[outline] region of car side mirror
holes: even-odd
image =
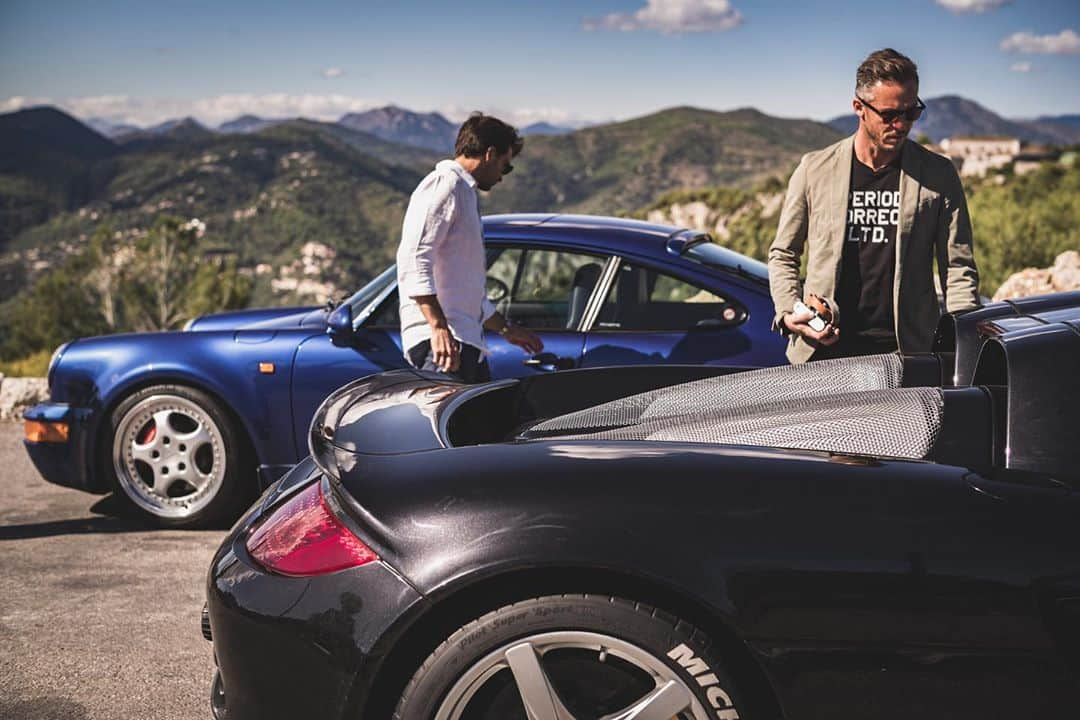
[[[343,345],[348,343],[354,337],[355,332],[351,305],[347,302],[342,304],[330,313],[327,323],[327,328],[326,332],[331,338],[333,343],[337,345]]]

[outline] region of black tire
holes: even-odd
[[[738,720],[741,699],[711,640],[693,626],[654,608],[622,598],[593,595],[558,595],[540,597],[502,607],[460,628],[434,650],[409,681],[395,711],[394,720],[430,720],[459,714],[463,720],[508,720],[527,718],[518,681],[527,686],[535,667],[572,717],[583,720],[623,711],[667,686],[676,710],[663,717]],[[532,696],[539,699],[548,696],[542,692]]]
[[[180,528],[220,527],[236,519],[254,490],[253,483],[243,481],[252,474],[246,444],[228,414],[206,393],[186,386],[169,384],[146,387],[125,398],[111,413],[101,447],[101,468],[124,507],[142,520],[161,527]],[[133,457],[161,440],[165,443],[152,461],[148,456]],[[159,439],[156,419],[165,415],[170,418]],[[146,444],[139,444],[139,432],[150,437]],[[159,476],[161,469],[173,473],[172,478]],[[183,440],[190,437],[194,446],[189,449]],[[204,477],[212,478],[203,486],[196,484]],[[168,486],[157,484],[168,481]]]

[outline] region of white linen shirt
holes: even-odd
[[[435,294],[445,315],[453,338],[486,352],[482,325],[496,310],[485,294],[486,262],[481,219],[475,179],[454,160],[442,160],[420,183],[412,195],[404,218],[401,241],[397,254],[397,270],[402,347],[407,358],[409,348],[431,338],[431,329],[414,297]]]

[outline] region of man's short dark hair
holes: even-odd
[[[872,53],[867,57],[857,69],[856,78],[856,94],[860,96],[872,93],[874,86],[880,83],[894,83],[902,85],[913,81],[917,86],[919,79],[916,64],[908,57],[891,48],[886,48]]]
[[[455,144],[455,157],[462,156],[470,158],[482,157],[489,147],[494,147],[499,155],[503,154],[509,149],[513,149],[513,156],[518,155],[523,147],[524,141],[514,127],[492,116],[485,115],[480,112],[474,112],[461,126]]]

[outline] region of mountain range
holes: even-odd
[[[1046,116],[1031,120],[1012,120],[1004,118],[974,101],[955,95],[949,95],[925,100],[926,110],[912,128],[912,138],[925,133],[934,143],[949,137],[978,135],[1015,137],[1025,142],[1064,145],[1080,143],[1080,116],[1068,115],[1053,117]],[[828,121],[829,125],[846,134],[854,133],[858,125],[858,119],[853,113],[836,117]]]
[[[363,113],[344,114],[336,123],[351,129],[364,131],[386,140],[423,147],[447,153],[455,142],[458,125],[451,123],[438,113],[418,114],[392,105]],[[91,117],[82,121],[100,134],[111,139],[133,138],[148,133],[154,135],[166,134],[186,121],[197,124],[193,119],[187,118],[167,121],[144,129],[129,123],[117,123],[101,117]],[[271,126],[300,118],[263,118],[249,113],[217,125],[216,132],[228,134],[257,132]],[[521,135],[563,135],[575,131],[573,127],[555,125],[547,122],[538,122],[519,128]]]
[[[401,109],[351,118],[351,124],[242,117],[232,132],[210,129],[189,118],[108,138],[56,108],[42,107],[0,116],[0,300],[10,297],[34,275],[61,260],[104,226],[119,237],[140,237],[161,213],[199,219],[207,224],[207,245],[234,253],[240,265],[283,267],[311,240],[335,249],[341,283],[349,287],[378,271],[392,256],[405,207],[416,182],[448,151],[384,139],[408,131],[415,144],[426,127],[442,143],[451,142],[452,125],[438,115],[412,116]],[[516,172],[483,200],[484,211],[579,210],[617,215],[651,202],[663,189],[704,184],[749,183],[765,175],[783,175],[801,153],[839,137],[837,132],[820,123],[779,119],[750,110],[721,113],[690,108],[676,108],[633,120],[566,133],[530,135]],[[256,282],[257,300],[270,303],[268,277]]]
[[[488,211],[548,211],[554,209],[584,213],[616,214],[631,211],[649,203],[667,189],[730,184],[748,186],[765,177],[786,174],[803,153],[839,139],[838,131],[815,121],[776,118],[752,109],[719,112],[689,107],[677,107],[627,121],[582,129],[563,135],[538,135],[527,138],[524,151],[515,161],[515,169],[484,202]]]
[[[52,109],[28,109],[0,116],[0,248],[26,228],[45,222],[54,215],[79,206],[91,200],[104,175],[109,175],[112,159],[120,151],[116,144],[70,116]]]
[[[34,108],[0,116],[0,300],[11,295],[31,275],[106,225],[121,234],[142,232],[162,213],[199,218],[208,224],[207,242],[232,250],[243,264],[283,263],[305,242],[315,240],[337,249],[350,284],[363,279],[391,256],[405,206],[415,183],[451,148],[457,128],[438,113],[421,114],[393,106],[345,116],[338,122],[243,116],[212,129],[188,117],[141,129],[111,125],[100,119],[84,123],[52,107]],[[772,117],[749,107],[724,113],[682,106],[625,121],[572,130],[534,125],[513,174],[482,200],[485,212],[567,211],[622,215],[647,207],[666,191],[719,186],[750,188],[765,178],[784,178],[801,154],[837,140],[852,129],[848,117],[829,123]],[[951,96],[927,100],[929,112],[915,129],[937,139],[944,134],[1011,133],[1045,142],[1048,136],[1075,143],[1080,135],[1080,115],[1009,122],[969,100]]]
[[[365,132],[385,140],[426,148],[441,153],[448,153],[452,152],[458,128],[439,113],[415,113],[393,105],[360,113],[348,113],[338,120],[338,124],[353,130]]]
[[[923,132],[935,142],[947,137],[961,135],[1003,135],[1017,137],[1025,142],[1064,145],[1080,143],[1080,115],[1041,116],[1033,119],[1008,119],[971,100],[955,95],[947,95],[926,100],[927,111],[914,127],[915,136]],[[348,113],[337,120],[335,124],[389,141],[446,153],[452,150],[458,126],[438,113],[418,113],[392,105],[359,113]],[[117,123],[96,116],[83,122],[106,137],[124,142],[154,136],[199,135],[201,131],[231,134],[256,132],[298,118],[267,118],[245,114],[211,129],[190,118],[173,119],[147,128],[140,128],[128,123]],[[540,135],[561,136],[583,129],[538,122],[519,128],[523,136]],[[845,134],[853,133],[858,123],[853,113],[833,118],[825,123]]]

